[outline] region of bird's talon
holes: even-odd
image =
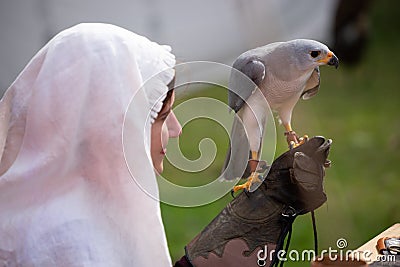
[[[309,139],[308,135],[304,135],[303,137],[298,138],[298,142],[292,141],[289,142],[289,148],[292,149],[297,147],[307,142]]]
[[[291,149],[295,148],[296,143],[294,141],[290,141],[289,146],[290,150]]]
[[[301,145],[308,141],[309,138],[308,135],[304,135],[303,137],[299,138],[299,142],[298,142],[297,146]]]
[[[248,178],[246,182],[243,184],[232,187],[234,188],[231,190],[234,193],[240,190],[244,190],[245,192],[249,193],[252,185],[254,184],[252,183],[261,183],[262,181],[262,175],[256,172],[253,172]]]

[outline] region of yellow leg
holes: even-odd
[[[284,124],[285,130],[286,130],[285,135],[286,136],[289,147],[290,148],[294,148],[298,142],[296,133],[293,130],[290,123],[286,123],[288,124]]]
[[[247,181],[243,184],[236,186],[231,190],[234,192],[236,192],[244,189],[245,190],[250,191],[250,189],[253,183],[257,182],[261,183],[263,181],[259,178],[259,174],[257,172],[253,172],[247,179]]]
[[[286,135],[288,144],[290,149],[297,147],[300,145],[304,144],[308,139],[308,135],[304,135],[304,136],[299,138],[293,130],[290,124],[290,123],[286,124],[284,126],[286,130],[285,135]]]
[[[284,126],[287,132],[292,132],[293,131],[290,123],[286,124],[284,124]]]
[[[256,151],[251,151],[251,159],[254,160],[258,160],[258,152]]]
[[[262,182],[260,178],[259,177],[259,173],[255,171],[251,173],[251,174],[247,179],[247,180],[244,184],[240,185],[234,187],[232,191],[235,192],[245,189],[245,190],[250,191],[251,185],[255,182]],[[251,160],[255,160],[258,161],[258,152],[256,151],[251,151]]]

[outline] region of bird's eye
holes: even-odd
[[[311,57],[315,58],[319,56],[321,53],[321,51],[311,51],[310,53]]]

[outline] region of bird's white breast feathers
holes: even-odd
[[[264,85],[262,87],[262,91],[267,100],[268,100],[269,104],[273,110],[278,111],[285,106],[290,106],[294,107],[301,95],[304,90],[306,84],[312,73],[312,70],[294,80],[288,81],[284,81],[277,78],[273,75],[268,75],[264,81]]]

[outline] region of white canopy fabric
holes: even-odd
[[[0,265],[13,266],[155,266],[154,258],[157,266],[171,266],[158,200],[151,198],[134,180],[146,181],[146,188],[152,194],[159,194],[149,150],[151,121],[160,109],[162,100],[174,75],[175,58],[170,52],[170,47],[161,46],[127,30],[109,24],[79,24],[60,33],[38,52],[6,92],[0,105]],[[143,82],[161,71],[163,73],[150,81],[152,86],[142,87]],[[136,101],[124,118],[133,95]],[[124,151],[128,155],[130,170],[127,166]],[[122,139],[124,133],[125,147]]]
[[[232,65],[233,61],[244,51],[273,42],[302,38],[313,39],[332,45],[334,24],[338,0],[222,0],[188,0],[184,1],[176,0],[165,1],[161,0],[146,1],[138,0],[60,0],[54,1],[32,0],[1,1],[0,16],[0,96],[9,85],[29,59],[48,39],[61,30],[81,22],[105,22],[114,24],[144,35],[158,42],[171,44],[179,62],[199,61],[212,61]],[[207,76],[222,81],[226,78],[215,75],[215,69],[205,68],[200,70]]]

